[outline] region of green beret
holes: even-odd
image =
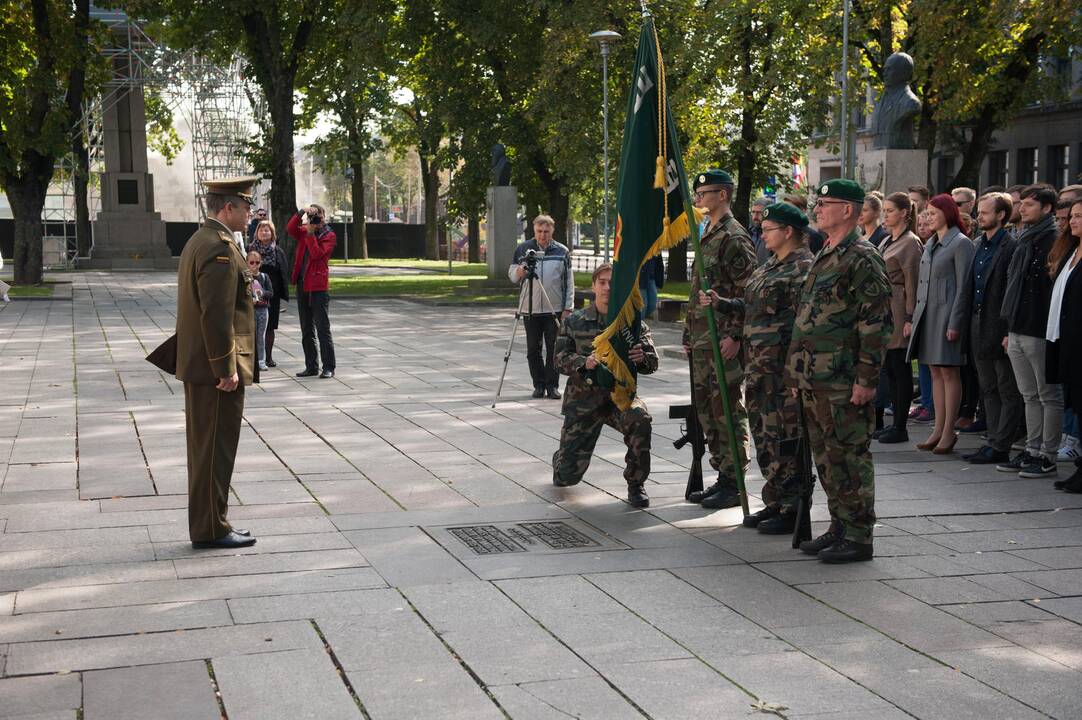
[[[848,201],[856,203],[863,203],[865,199],[865,192],[861,186],[855,181],[848,179],[832,179],[820,185],[818,192],[819,197],[831,198]]]
[[[707,185],[716,185],[723,184],[732,185],[733,181],[731,176],[728,172],[718,169],[711,169],[698,174],[693,181],[693,188],[697,190],[700,186]]]
[[[792,226],[798,230],[802,230],[806,228],[809,222],[807,216],[797,208],[786,203],[776,203],[768,206],[764,209],[762,219],[772,221],[779,224]]]

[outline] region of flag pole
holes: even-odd
[[[713,304],[707,306],[707,317],[718,385],[722,401],[729,441],[729,449],[732,456],[735,470],[735,479],[743,513],[748,516],[749,510],[743,467],[739,461],[739,452],[731,406],[729,400],[725,369],[721,355]],[[701,288],[704,274],[704,265],[701,253],[701,242],[698,225],[685,181],[681,187],[681,195],[688,220],[691,242],[695,255],[694,272]],[[670,132],[670,141],[673,145],[674,158],[678,165],[679,177],[686,178],[682,160],[682,152],[675,132]],[[659,102],[665,102],[664,112],[668,114],[667,98],[659,94]],[[640,0],[645,15],[649,15],[644,0]],[[690,298],[689,305],[690,310],[690,302],[696,302],[698,298]],[[651,27],[654,33],[656,38],[656,28]],[[660,66],[661,60],[660,55],[657,59]]]

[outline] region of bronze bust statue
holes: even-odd
[[[912,79],[914,63],[912,57],[905,53],[898,52],[891,55],[887,60],[883,68],[884,89],[875,106],[872,121],[873,135],[873,146],[878,149],[914,149],[913,121],[921,110],[921,103],[908,85]]]
[[[498,143],[492,146],[491,153],[492,160],[491,171],[491,186],[509,186],[511,181],[512,165],[510,160],[506,155],[506,147],[502,144]]]

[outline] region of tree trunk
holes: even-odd
[[[439,186],[438,168],[434,167],[430,159],[422,156],[420,160],[424,193],[424,218],[426,246],[426,258],[434,260],[439,260],[439,238],[437,222],[437,209]]]
[[[555,240],[569,246],[567,230],[570,208],[569,198],[564,189],[562,183],[554,183],[548,193],[548,213],[553,217],[555,225],[554,234]]]
[[[478,213],[474,212],[469,215],[467,219],[468,253],[468,263],[480,263],[480,240],[479,235],[480,229],[480,225]]]
[[[596,217],[593,218],[593,251],[595,255],[601,254],[601,240],[600,235],[602,231],[602,225]]]
[[[991,143],[991,139],[995,129],[995,125],[989,112],[972,128],[970,138],[963,152],[961,166],[949,185],[944,191],[948,191],[958,187],[978,188],[980,184],[980,169]]]
[[[71,149],[73,156],[73,188],[75,204],[77,257],[89,257],[92,245],[92,230],[88,199],[88,190],[90,175],[89,155],[81,128],[72,135]],[[90,46],[86,39],[89,33],[90,24],[89,13],[90,0],[76,0],[74,5],[77,36],[80,40],[80,56],[70,74],[68,91],[66,98],[69,111],[69,122],[78,123],[83,113],[83,102],[85,91],[86,67]]]
[[[677,281],[688,281],[687,267],[688,257],[688,241],[685,240],[672,248],[668,252],[668,260],[666,276],[668,280]]]
[[[24,177],[7,184],[7,192],[14,218],[14,237],[13,278],[16,285],[39,285],[43,279],[42,251],[43,237],[42,213],[49,181],[42,182],[38,179]]]
[[[267,98],[273,127],[271,148],[273,172],[271,189],[269,194],[272,218],[280,233],[279,242],[284,244],[287,256],[292,257],[295,250],[295,241],[284,232],[287,222],[297,209],[296,184],[294,162],[294,128],[295,124],[293,91],[295,78],[291,75],[278,77],[273,86],[263,88]]]
[[[731,210],[735,219],[746,228],[749,220],[749,211],[753,186],[752,180],[754,176],[756,165],[756,159],[752,150],[755,140],[755,133],[753,129],[749,132],[747,125],[755,121],[745,117],[743,133],[745,137],[737,154],[737,183],[735,191],[735,197],[731,199]]]
[[[365,259],[369,259],[366,230],[364,175],[364,168],[363,161],[357,161],[352,164],[353,177],[351,188],[351,203],[353,215],[353,232],[352,237],[353,245],[350,249],[350,256]]]

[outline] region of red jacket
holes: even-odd
[[[287,231],[297,244],[295,258],[292,271],[291,284],[297,284],[303,261],[305,250],[307,250],[308,258],[303,279],[303,292],[324,291],[328,290],[328,278],[329,274],[328,261],[336,245],[336,234],[326,226],[318,236],[308,234],[301,224],[301,213],[296,213],[287,223]]]

